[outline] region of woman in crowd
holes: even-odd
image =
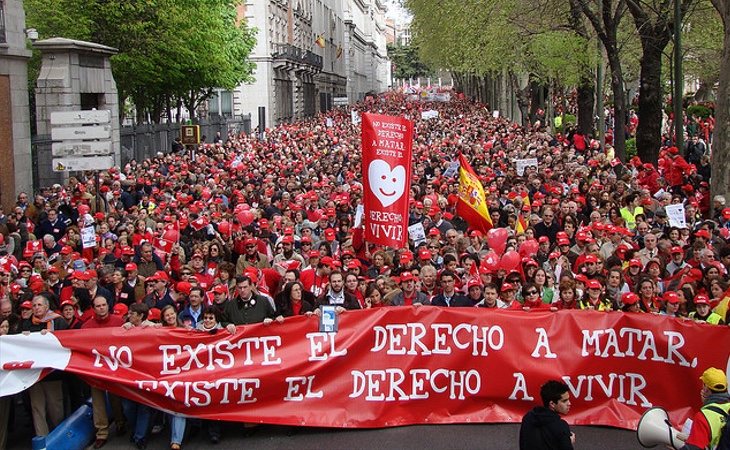
[[[276,309],[277,313],[283,317],[287,317],[306,314],[314,311],[314,298],[312,294],[305,291],[301,282],[296,281],[285,284],[283,290],[275,297]]]
[[[186,421],[185,417],[173,414],[169,414],[169,418],[171,427],[170,450],[180,450],[185,430]],[[178,319],[178,315],[173,305],[168,305],[161,309],[162,325],[163,327],[172,328],[182,327]]]

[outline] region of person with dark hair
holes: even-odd
[[[314,298],[312,294],[304,290],[301,282],[297,281],[286,283],[281,292],[276,296],[275,301],[277,312],[282,316],[287,317],[306,314],[314,311]]]
[[[274,309],[270,302],[265,297],[255,294],[253,289],[254,285],[248,276],[237,275],[236,280],[236,284],[237,290],[236,295],[227,302],[223,309],[224,316],[226,321],[226,330],[235,335],[236,329],[236,325],[241,325],[257,323],[270,324],[277,317]]]
[[[455,286],[457,277],[452,271],[445,270],[440,273],[439,279],[442,290],[441,294],[434,297],[431,302],[431,306],[452,307],[472,307],[473,305],[471,301],[464,295],[456,291]]]
[[[519,446],[521,450],[529,450],[554,449],[567,450],[572,449],[575,442],[575,434],[571,432],[568,423],[559,416],[568,414],[571,406],[569,388],[565,383],[559,381],[551,380],[541,386],[540,394],[543,405],[535,407],[524,416],[522,420],[519,437]]]

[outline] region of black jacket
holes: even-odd
[[[520,450],[572,450],[573,446],[571,442],[571,432],[569,426],[557,413],[542,406],[538,406],[531,410],[523,417],[519,437]]]

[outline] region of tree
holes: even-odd
[[[713,90],[719,79],[720,71],[720,62],[722,58],[722,40],[717,37],[723,34],[722,22],[718,13],[709,0],[700,0],[695,2],[695,7],[690,10],[684,21],[689,25],[683,27],[682,44],[684,56],[683,61],[683,69],[686,76],[699,79],[699,86],[694,98],[699,101],[709,100],[713,98]]]
[[[623,71],[620,56],[620,44],[617,38],[621,20],[626,10],[625,0],[617,0],[615,4],[613,0],[596,0],[596,5],[588,0],[570,0],[571,7],[581,10],[592,26],[604,46],[611,73],[611,86],[613,95],[615,127],[614,142],[615,154],[622,161],[626,160],[625,143],[626,117],[626,106]]]
[[[393,64],[393,77],[397,79],[409,79],[427,76],[432,72],[428,66],[421,61],[418,55],[418,48],[412,44],[407,46],[388,44],[387,49],[389,57]]]
[[[212,93],[214,88],[230,89],[250,79],[254,65],[247,59],[255,43],[254,32],[243,23],[237,23],[236,8],[240,0],[60,0],[52,2],[45,0],[26,0],[29,26],[37,27],[42,37],[60,36],[93,41],[119,49],[119,54],[112,57],[112,68],[120,96],[120,104],[130,97],[135,105],[138,122],[144,122],[147,114],[157,123],[171,104],[184,104],[194,116],[196,107]]]
[[[723,50],[720,65],[719,87],[717,92],[716,121],[711,165],[714,169],[711,180],[711,189],[712,195],[724,195],[727,199],[730,187],[730,170],[726,170],[730,165],[730,0],[712,0],[713,5],[721,16],[723,24]]]
[[[663,99],[663,93],[661,76],[662,58],[665,49],[672,37],[675,25],[674,20],[674,1],[658,0],[641,1],[637,0],[625,0],[632,17],[640,38],[642,48],[639,99],[639,121],[636,138],[637,154],[643,161],[656,163],[661,145],[661,134]],[[682,0],[681,8],[684,17],[694,0]]]

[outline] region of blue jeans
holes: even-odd
[[[186,424],[186,418],[184,417],[174,415],[170,415],[171,435],[170,440],[171,444],[181,444],[185,430]]]
[[[123,404],[124,413],[133,432],[132,438],[135,443],[146,438],[149,429],[150,419],[152,411],[150,407],[130,400],[124,399]]]

